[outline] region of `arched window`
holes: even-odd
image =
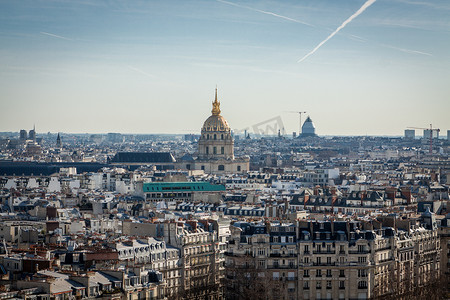
[[[224,139],[224,135],[222,133],[221,135],[221,139],[223,140]]]
[[[224,169],[224,165],[219,165],[218,168],[219,171],[223,171]]]

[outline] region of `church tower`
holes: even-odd
[[[58,148],[62,148],[62,143],[61,138],[59,133],[58,133],[56,141],[56,147]]]
[[[220,102],[217,97],[217,87],[215,93],[215,99],[212,103],[212,107],[211,116],[205,121],[201,130],[201,135],[198,144],[198,155],[199,159],[206,160],[222,159],[233,160],[234,158],[234,142],[231,134],[231,130],[229,124],[221,114],[220,106]]]

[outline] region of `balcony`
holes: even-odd
[[[361,250],[363,251],[355,250],[350,250],[349,249],[348,254],[369,254],[371,253],[370,250]]]
[[[332,255],[330,254],[335,254],[335,251],[331,250],[332,251],[321,250],[319,251],[315,250],[314,249],[313,254],[328,254]]]
[[[324,262],[316,263],[318,262],[313,262],[313,266],[333,266],[337,265],[336,262],[329,262],[331,263]]]

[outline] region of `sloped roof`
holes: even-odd
[[[119,152],[111,159],[110,163],[172,163],[177,161],[175,159],[170,152]]]

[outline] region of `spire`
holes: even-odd
[[[212,104],[213,106],[211,113],[212,111],[212,115],[220,115],[221,112],[220,107],[220,103],[217,99],[217,88],[216,86],[215,93],[215,100]]]

